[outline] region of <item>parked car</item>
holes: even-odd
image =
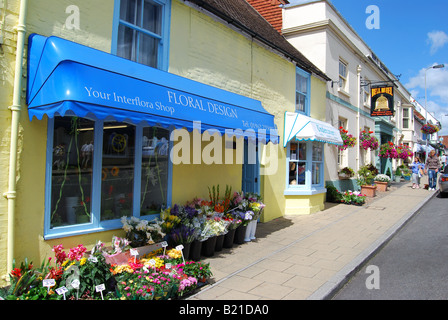
[[[446,197],[448,194],[448,166],[445,166],[444,171],[441,172],[441,174],[439,174],[438,183],[440,191],[440,193],[442,197]]]

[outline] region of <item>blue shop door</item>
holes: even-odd
[[[244,145],[244,162],[242,170],[242,192],[250,192],[259,194],[260,190],[259,179],[259,169],[258,148],[257,144],[252,142],[245,140]]]

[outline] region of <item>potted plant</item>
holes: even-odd
[[[341,169],[338,174],[339,178],[339,179],[344,180],[349,179],[354,176],[355,173],[354,170],[349,167],[345,167]]]
[[[364,194],[369,197],[374,197],[376,193],[376,186],[372,184],[375,176],[368,166],[363,166],[358,169],[356,181],[361,190],[361,193]]]
[[[374,179],[375,183],[377,186],[377,190],[380,192],[384,192],[387,190],[387,186],[390,180],[390,177],[384,174],[377,174]]]

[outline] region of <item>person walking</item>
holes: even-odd
[[[414,160],[414,161],[410,166],[410,167],[412,171],[412,183],[413,183],[412,187],[413,189],[420,188],[420,179],[422,175],[424,168],[424,164],[420,162],[420,161],[419,157],[415,157]]]
[[[431,150],[427,158],[425,165],[425,171],[428,175],[428,181],[429,185],[428,190],[435,190],[437,182],[437,174],[439,170],[440,166],[440,163],[438,158],[435,154],[435,150]]]

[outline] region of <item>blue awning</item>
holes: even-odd
[[[255,133],[260,140],[278,143],[278,137],[274,117],[265,110],[259,101],[127,60],[120,57],[53,36],[49,37],[33,34],[29,38],[27,92],[27,102],[30,121],[35,117],[41,120],[45,114],[51,118],[57,115],[75,115],[81,117],[89,116],[98,119],[114,119],[118,121],[129,121],[135,124],[145,121],[151,126],[156,125],[164,127],[186,128],[190,131],[198,127],[198,121],[202,132],[206,130],[216,130],[223,134],[227,129],[236,130],[234,134],[242,133],[251,137]]]
[[[342,145],[343,143],[339,130],[330,125],[331,124],[301,114],[289,112],[285,112],[284,139],[284,147],[286,147],[287,143],[294,138],[298,141],[316,141],[331,144]]]

